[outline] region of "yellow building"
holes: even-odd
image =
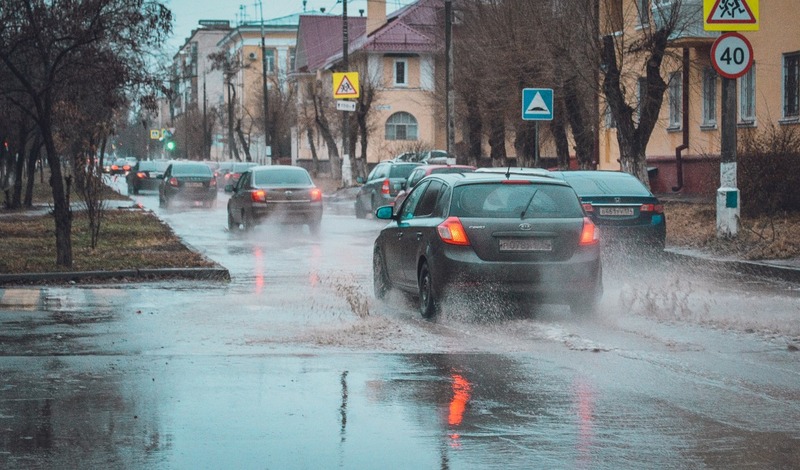
[[[712,195],[719,188],[720,164],[721,78],[712,65],[711,48],[720,33],[704,29],[703,1],[715,4],[715,0],[601,0],[602,33],[624,36],[628,44],[659,26],[672,7],[680,4],[680,16],[662,67],[662,75],[668,85],[658,123],[647,146],[647,165],[652,169],[651,182],[654,192],[667,193],[674,189],[693,194]],[[760,132],[771,126],[800,126],[800,17],[796,0],[762,0],[757,9],[759,30],[740,32],[752,45],[754,65],[745,75],[737,79],[737,139],[742,140],[749,133]],[[619,169],[616,130],[607,110],[603,109],[605,117],[599,128],[599,166],[603,169]],[[630,103],[636,102],[638,88],[636,71],[643,71],[642,64],[628,62],[626,80]],[[739,0],[730,7],[740,7],[749,0]]]

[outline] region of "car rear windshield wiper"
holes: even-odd
[[[520,215],[520,219],[524,219],[526,214],[530,208],[532,202],[536,195],[538,191],[538,190],[539,189],[535,190],[534,191],[525,207],[525,208]]]

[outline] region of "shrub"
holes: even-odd
[[[800,207],[800,134],[800,130],[796,127],[785,126],[777,127],[771,125],[763,131],[748,136],[740,142],[737,159],[738,183],[741,193],[743,215],[753,216],[762,215],[773,215],[783,212],[797,211]]]

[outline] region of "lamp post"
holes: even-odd
[[[262,65],[263,104],[264,134],[266,155],[270,164],[271,164],[271,140],[268,109],[268,96],[267,73],[267,65],[264,27],[263,6],[263,2],[259,0],[258,3],[260,11],[260,15],[261,19],[260,23],[261,41]]]
[[[352,169],[349,154],[349,111],[344,110],[342,122],[343,134],[343,142],[342,183],[346,188],[352,185]],[[343,6],[343,67],[345,72],[349,72],[348,44],[349,40],[347,8],[347,0],[342,0]]]

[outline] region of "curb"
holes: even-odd
[[[85,280],[124,278],[131,278],[139,280],[154,279],[187,279],[225,281],[230,281],[230,274],[227,269],[220,267],[216,268],[173,268],[139,269],[112,271],[83,271],[15,274],[0,274],[0,284],[58,282],[77,282]]]
[[[786,266],[768,263],[761,261],[731,260],[726,260],[683,253],[671,249],[667,249],[663,252],[674,259],[684,262],[689,261],[701,263],[700,267],[721,270],[731,270],[740,274],[765,276],[790,282],[800,282],[800,267]]]

